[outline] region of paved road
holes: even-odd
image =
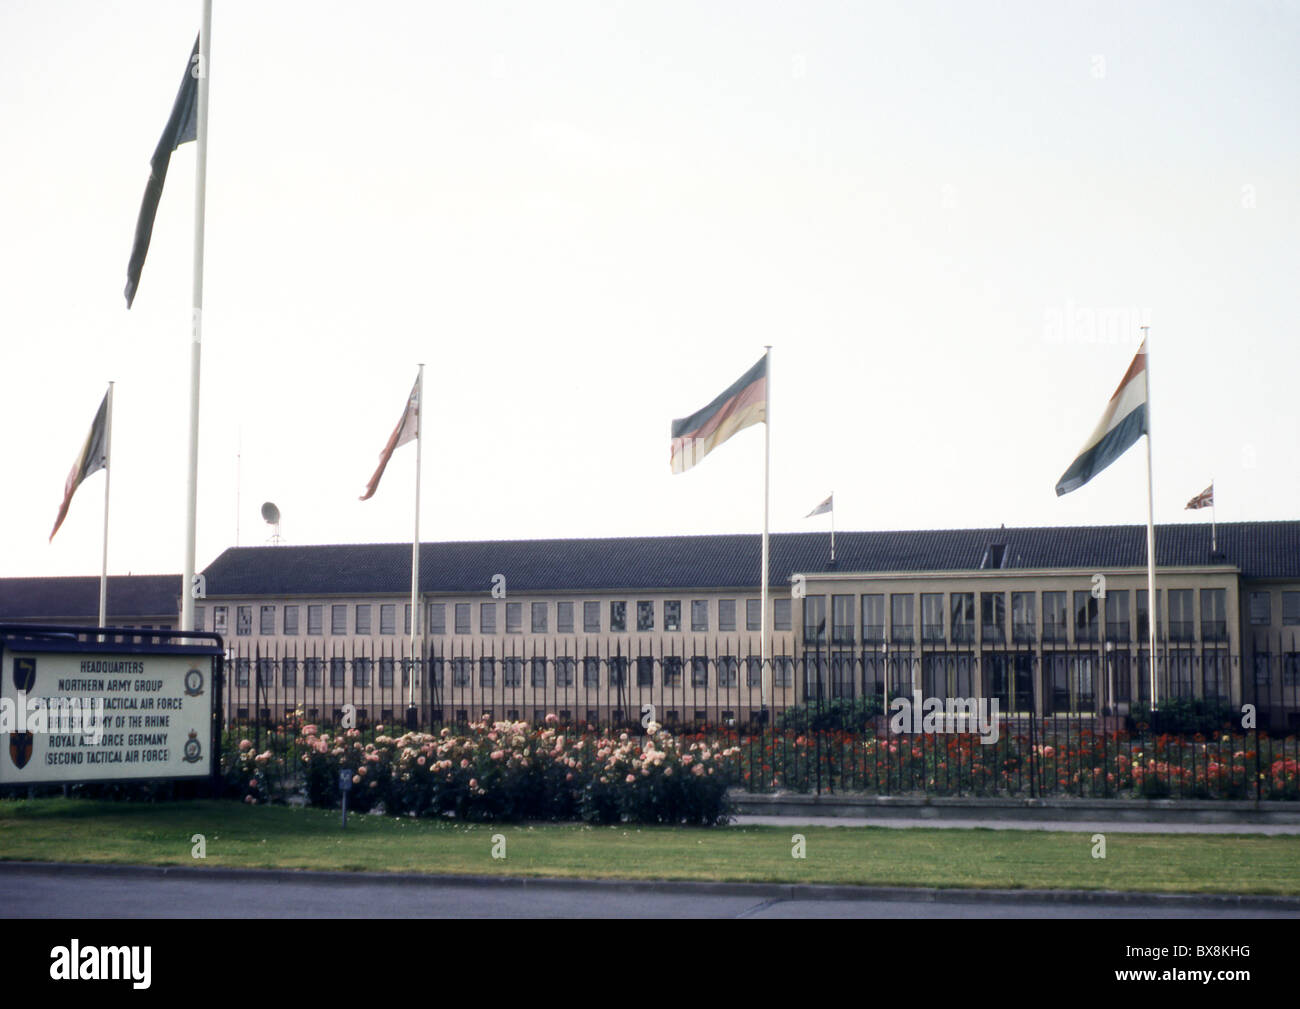
[[[775,815],[739,815],[732,820],[736,826],[752,825],[852,827],[926,828],[961,829],[981,828],[997,830],[1038,830],[1083,833],[1243,834],[1281,835],[1300,835],[1300,823],[1292,824],[1133,822],[1117,820],[1011,820],[934,817],[838,817]]]
[[[925,893],[899,891],[897,899],[803,899],[812,891],[786,887],[786,897],[772,891],[708,893],[697,887],[667,884],[654,891],[612,884],[521,884],[509,881],[464,882],[395,880],[364,874],[331,874],[327,877],[292,879],[281,873],[224,875],[84,866],[66,868],[0,863],[0,914],[9,917],[72,918],[344,918],[353,917],[458,918],[723,918],[1189,918],[1300,917],[1300,907],[1252,908],[1164,900],[1146,906],[1122,900],[1073,904],[1030,897],[990,900],[975,896],[929,899]]]

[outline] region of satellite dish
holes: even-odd
[[[268,501],[263,504],[261,508],[261,517],[269,524],[274,525],[280,523],[280,513],[278,507],[273,503]]]

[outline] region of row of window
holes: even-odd
[[[477,658],[433,659],[430,664],[434,687],[444,685],[444,674],[449,671],[452,687],[470,687],[476,679],[480,687],[496,687],[500,670],[502,687],[524,687],[526,678],[532,688],[576,687],[580,671],[582,686],[596,689],[603,682],[615,689],[631,685],[630,674],[638,687],[654,687],[658,663],[660,684],[667,687],[684,685],[688,674],[691,687],[738,687],[743,666],[746,686],[762,686],[762,659],[731,656],[685,658],[668,656],[660,659],[619,657],[599,658]],[[258,686],[275,686],[277,667],[281,687],[297,687],[301,671],[303,687],[347,688],[349,661],[340,657],[311,659],[234,659],[234,682],[237,687],[249,687],[251,671],[256,667]],[[402,686],[409,685],[411,660],[386,657],[377,659],[357,658],[351,660],[352,688],[393,687],[395,670],[401,668]],[[793,683],[794,659],[788,656],[771,659],[773,685],[786,688]]]
[[[328,605],[330,635],[375,635],[374,614],[378,610],[378,635],[396,635],[397,604]],[[257,607],[258,634],[296,636],[302,633],[301,610],[306,609],[306,635],[324,635],[326,605],[268,604]],[[714,617],[718,632],[737,631],[738,599],[701,600],[690,600],[689,621],[692,632],[709,632]],[[524,602],[479,602],[477,634],[524,633]],[[683,600],[664,600],[657,607],[654,601],[637,601],[635,611],[635,631],[654,632],[658,623],[665,632],[683,631]],[[430,635],[448,634],[448,608],[452,613],[454,634],[466,635],[475,633],[472,626],[473,603],[429,603],[427,627]],[[550,601],[536,601],[528,604],[529,630],[533,633],[549,633],[552,610]],[[576,602],[554,602],[555,632],[575,633]],[[608,631],[620,634],[629,630],[628,602],[608,601]],[[599,601],[582,602],[583,633],[601,633],[603,604]],[[792,604],[789,598],[774,599],[773,626],[778,632],[791,630]],[[236,636],[250,636],[253,632],[255,607],[251,605],[236,605]],[[761,599],[744,599],[745,630],[760,631]],[[229,606],[213,606],[213,632],[229,634]],[[403,605],[403,634],[410,634],[411,606]],[[204,607],[196,607],[196,630],[206,630]],[[504,626],[497,620],[504,606]]]
[[[1130,590],[1111,590],[1100,600],[1088,589],[1069,593],[1065,591],[1010,592],[1010,620],[1008,624],[1007,592],[979,592],[977,612],[975,592],[920,593],[920,641],[930,642],[974,643],[978,631],[981,642],[1006,642],[1008,627],[1015,642],[1065,642],[1072,639],[1077,642],[1097,641],[1103,635],[1110,641],[1130,641]],[[912,592],[889,595],[889,623],[886,635],[886,598],[885,594],[831,595],[828,627],[827,596],[806,596],[803,605],[803,640],[810,645],[833,644],[896,642],[909,644],[916,640],[916,597]],[[1195,589],[1168,590],[1168,620],[1156,628],[1162,639],[1177,641],[1196,640]],[[1226,589],[1201,589],[1200,594],[1201,641],[1227,640]],[[1140,640],[1148,635],[1147,590],[1136,591],[1137,635]],[[1163,590],[1156,590],[1159,607]]]

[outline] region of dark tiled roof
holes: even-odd
[[[505,574],[508,591],[637,589],[740,588],[758,585],[760,574],[760,535],[751,534],[660,537],[424,543],[421,548],[421,591],[465,594],[489,591],[493,574]],[[1101,570],[1145,565],[1146,527],[1126,526],[863,532],[837,532],[837,566],[839,572],[979,570],[991,543],[1005,543],[1004,568],[1090,568]],[[309,594],[403,594],[409,590],[410,543],[388,544],[248,547],[226,549],[205,571],[208,594],[222,596]],[[1157,527],[1157,560],[1160,567],[1223,564],[1239,567],[1246,578],[1300,578],[1300,521],[1220,524],[1218,531],[1219,560],[1211,560],[1209,524],[1182,524]],[[829,570],[827,533],[780,533],[771,536],[771,585],[788,584],[791,575]]]
[[[0,578],[0,617],[7,621],[67,619],[71,621],[98,620],[99,576],[78,576],[73,577],[24,577]],[[151,617],[177,617],[179,613],[181,575],[109,576],[107,596],[107,612],[110,621]]]

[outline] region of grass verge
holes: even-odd
[[[342,831],[338,812],[211,801],[140,804],[56,798],[0,802],[0,860],[563,877],[698,880],[976,888],[1118,890],[1161,892],[1300,895],[1300,836],[1108,833],[1105,859],[1094,858],[1091,833],[975,829],[737,826],[722,828],[598,827],[570,824],[469,824],[354,814]],[[791,857],[795,833],[805,838],[806,858]],[[203,835],[207,858],[193,858],[194,834]],[[496,834],[505,840],[505,858],[493,858]]]

